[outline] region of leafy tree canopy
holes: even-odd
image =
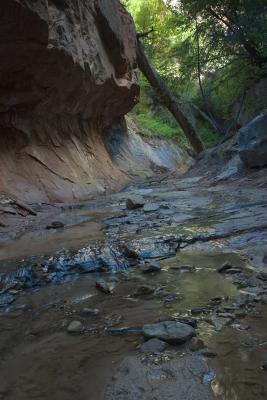
[[[143,39],[147,54],[161,75],[182,105],[190,113],[201,131],[210,130],[210,135],[216,137],[216,133],[208,122],[195,117],[196,113],[192,113],[192,104],[201,110],[221,127],[221,131],[225,132],[238,116],[233,114],[233,104],[244,97],[247,89],[255,82],[267,76],[267,0],[127,0],[125,4],[135,21],[138,32],[145,32],[153,28],[153,32]],[[142,77],[141,83],[146,101],[145,108],[148,104],[151,110],[151,102],[147,101],[147,97],[152,98],[154,107],[158,100]]]

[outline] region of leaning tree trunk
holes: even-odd
[[[180,109],[178,104],[175,98],[171,93],[159,75],[151,65],[147,57],[146,56],[141,42],[138,39],[137,58],[138,66],[141,71],[144,75],[150,84],[157,92],[161,99],[161,103],[168,108],[182,129],[184,133],[191,145],[194,150],[198,153],[204,150],[204,146],[200,138],[192,125],[188,119],[185,115]]]

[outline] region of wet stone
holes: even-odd
[[[219,313],[216,315],[220,318],[228,318],[233,319],[235,318],[235,314],[227,313],[227,312],[225,313]]]
[[[141,284],[143,285],[139,285],[134,293],[134,296],[137,297],[142,296],[149,295],[154,293],[156,289],[156,287],[151,285],[145,284]]]
[[[209,358],[213,358],[217,356],[217,353],[209,350],[208,349],[204,349],[200,351],[197,354],[203,357]]]
[[[105,281],[103,280],[97,280],[95,284],[97,289],[103,293],[108,294],[112,294],[114,290],[114,283]]]
[[[222,273],[224,273],[234,267],[233,266],[229,261],[226,261],[226,262],[222,264],[222,266],[217,269],[217,272]]]
[[[191,273],[196,272],[196,267],[191,265],[184,265],[182,266],[172,266],[170,269],[178,271],[182,273]]]
[[[66,225],[62,222],[60,221],[54,221],[52,222],[50,222],[52,223],[48,225],[47,224],[46,229],[50,230],[48,229],[59,229],[64,227]]]
[[[197,319],[190,317],[186,317],[188,316],[184,317],[175,318],[175,320],[182,323],[187,324],[193,327],[194,328],[198,327],[197,326]]]
[[[174,321],[165,321],[157,323],[144,325],[143,330],[143,335],[147,338],[157,338],[161,340],[165,341],[171,344],[180,344],[184,343],[190,339],[196,334],[194,328],[189,325]]]
[[[236,312],[235,313],[235,318],[245,318],[247,316],[247,312],[245,311],[238,311]]]
[[[146,353],[152,354],[155,353],[159,353],[163,351],[167,348],[168,344],[164,341],[155,338],[149,340],[142,345],[140,349],[141,352]]]
[[[242,270],[238,268],[233,268],[229,269],[223,272],[226,274],[231,274],[235,275],[233,274],[238,274],[242,272]]]
[[[141,208],[144,206],[145,202],[144,198],[141,196],[130,196],[126,201],[126,206],[128,210],[132,210],[136,209]]]
[[[100,313],[99,309],[88,308],[84,308],[80,311],[80,315],[84,317],[95,317],[99,315]]]
[[[140,271],[143,273],[159,272],[161,270],[160,263],[152,260],[153,261],[146,261],[138,266],[140,266]]]
[[[191,309],[191,314],[194,315],[198,315],[200,314],[209,312],[209,310],[205,307],[201,307],[203,308],[197,308]]]
[[[260,272],[257,276],[257,278],[263,281],[267,281],[267,273],[265,272]]]
[[[231,325],[232,327],[232,328],[242,331],[250,330],[248,329],[250,328],[249,325],[237,323],[235,323]]]
[[[176,302],[179,298],[179,296],[175,293],[170,293],[166,295],[163,300],[165,304],[168,304]]]
[[[148,213],[150,212],[154,212],[158,210],[159,210],[160,207],[159,204],[155,203],[146,203],[144,206],[143,210]]]
[[[211,320],[211,322],[213,325],[216,331],[222,331],[225,327],[230,325],[232,321],[232,318],[219,318],[213,317]]]
[[[199,351],[199,350],[204,348],[205,346],[204,342],[200,339],[196,337],[194,337],[190,340],[188,348],[193,352]]]
[[[73,321],[68,325],[67,329],[68,333],[73,334],[78,334],[83,333],[85,329],[83,325],[80,321]]]

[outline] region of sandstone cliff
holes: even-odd
[[[129,179],[128,175],[114,160],[110,153],[110,147],[107,143],[112,126],[126,114],[138,102],[139,90],[136,71],[136,32],[131,18],[118,0],[11,0],[0,2],[0,166],[0,192],[30,202],[46,202],[83,200],[92,194],[122,187]]]

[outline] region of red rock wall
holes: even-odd
[[[139,92],[136,70],[136,32],[131,18],[117,0],[9,0],[0,2],[0,193],[31,203],[40,202],[70,202],[84,200],[94,194],[119,189],[135,175],[143,177],[155,172],[175,169],[184,170],[184,155],[163,146],[152,143],[152,148],[135,135],[129,137],[126,125],[122,121],[123,116],[132,109],[138,100]],[[110,140],[114,140],[114,131],[118,147],[110,146]],[[119,120],[119,135],[114,129]],[[168,162],[169,153],[176,160]],[[118,157],[118,150],[124,154]]]
[[[7,193],[30,202],[41,201],[72,201],[86,199],[90,194],[110,189],[120,188],[128,179],[112,162],[103,143],[102,127],[117,117],[126,114],[137,102],[139,91],[135,68],[136,32],[131,18],[117,0],[10,0],[0,2],[0,170],[0,193]]]

